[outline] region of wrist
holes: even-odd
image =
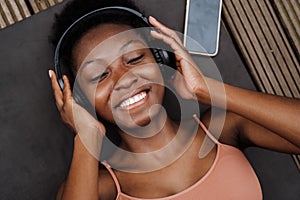
[[[102,146],[103,138],[105,136],[101,133],[99,129],[84,129],[84,131],[77,132],[77,133],[74,138],[74,146],[78,145],[80,150],[86,154],[90,154],[89,155],[88,157],[92,157],[97,160],[99,160],[99,158]]]
[[[209,105],[216,107],[223,108],[223,109],[226,108],[227,104],[226,84],[223,83],[211,78],[207,77],[206,76],[203,80],[204,83],[203,84],[199,84],[195,90],[194,89],[198,101],[201,103]]]

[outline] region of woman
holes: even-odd
[[[75,101],[72,96],[71,85],[67,77],[63,77],[64,86],[62,91],[54,71],[49,71],[57,107],[64,122],[75,132],[73,157],[68,176],[58,192],[57,199],[151,199],[262,199],[259,183],[251,167],[239,149],[251,146],[257,146],[287,153],[300,154],[300,127],[297,121],[300,108],[300,100],[291,99],[254,92],[224,84],[203,75],[185,49],[176,33],[152,17],[148,18],[150,24],[158,30],[150,32],[151,37],[170,46],[174,51],[178,73],[174,74],[170,80],[162,76],[158,62],[143,34],[132,29],[136,28],[131,19],[125,20],[112,16],[110,21],[98,21],[94,18],[89,19],[90,24],[72,32],[64,51],[64,62],[71,68],[77,83],[88,103],[95,107],[96,114],[102,120],[96,120],[94,116]],[[201,103],[219,107],[220,113],[214,116],[210,110],[201,116],[201,122],[196,116],[185,119],[182,126],[165,113],[162,107],[165,92],[164,79],[170,82],[178,94],[185,99],[195,100]],[[67,6],[58,19],[68,21],[67,16],[79,9],[79,17],[95,9],[110,6],[122,6],[137,9],[132,3],[123,1],[75,1]],[[101,146],[105,135],[110,131],[104,123],[114,124],[116,135],[120,136],[119,148],[109,156],[113,162],[102,162],[99,170],[98,154],[103,150]],[[185,139],[179,140],[173,151],[167,150],[162,153],[152,156],[151,152],[157,152],[170,144],[179,134],[186,138],[194,127],[196,131],[191,140],[187,142],[183,151],[177,151]],[[215,144],[210,151],[199,157],[199,152],[206,136]],[[210,134],[205,127],[213,123],[223,123],[222,118],[226,118],[218,139],[218,130],[212,128]],[[149,157],[141,158],[119,153],[124,151],[136,153],[150,153]],[[136,167],[137,171],[127,170],[132,163]],[[218,92],[224,88],[226,103],[224,105],[224,95]],[[165,164],[165,161],[169,157],[175,158]],[[151,167],[143,172],[143,167]],[[215,90],[210,93],[210,87]],[[226,108],[226,113],[220,112]],[[114,164],[120,162],[120,166]]]

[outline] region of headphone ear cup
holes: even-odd
[[[91,104],[83,93],[79,86],[76,84],[74,84],[73,93],[73,97],[76,102],[77,103],[88,111],[92,114],[93,109],[92,108]]]
[[[175,56],[173,52],[165,50],[160,49],[159,51],[161,51],[160,54],[162,58],[164,64],[168,66],[173,68],[174,70],[176,67]]]
[[[79,90],[75,88],[73,91],[73,97],[76,102],[77,103],[82,106],[86,104],[85,100],[86,102],[85,98],[82,93],[78,91]]]
[[[162,72],[165,78],[168,78],[172,76],[174,72],[176,69],[176,64],[175,55],[173,52],[166,50],[162,49],[152,48],[152,51],[156,61],[159,65]],[[166,67],[170,67],[175,70],[166,70]]]

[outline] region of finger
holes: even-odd
[[[178,70],[183,74],[187,75],[191,70],[184,70],[184,68],[186,68],[193,69],[191,73],[195,73],[195,72],[199,73],[200,72],[201,73],[197,65],[190,56],[190,55],[186,50],[186,49],[179,45],[174,39],[167,36],[161,33],[159,33],[155,31],[151,31],[151,35],[155,38],[163,41],[171,47],[174,51],[174,53],[176,57],[176,62],[177,70]],[[186,72],[187,73],[183,72],[186,71]]]
[[[51,80],[51,83],[54,96],[56,103],[57,108],[60,110],[63,104],[63,94],[59,85],[57,81],[57,78],[55,72],[51,70],[49,70],[49,76]]]
[[[149,18],[149,22],[162,33],[166,35],[167,35],[172,38],[181,46],[183,46],[183,44],[181,40],[174,30],[171,29],[164,25],[160,22],[155,19],[154,17],[150,16]]]
[[[49,71],[49,76],[51,80],[51,83],[53,91],[56,92],[62,96],[62,92],[57,80],[57,77],[54,71],[50,70]]]
[[[178,42],[181,46],[182,44],[182,43],[180,39],[174,30],[171,29],[164,25],[153,17],[151,15],[149,18],[149,22],[162,33],[169,36],[170,37],[175,38],[173,39],[177,41],[175,42]]]
[[[173,38],[163,34],[155,31],[151,31],[150,34],[155,38],[161,40],[167,44],[173,49],[176,56],[178,55],[180,56],[179,60],[187,56],[185,48],[184,48]]]
[[[68,78],[65,74],[63,77],[64,84],[63,95],[64,102],[65,101],[71,99],[72,99],[72,93],[70,83]]]

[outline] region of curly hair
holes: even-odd
[[[68,28],[71,25],[78,19],[86,14],[98,9],[111,6],[120,6],[130,8],[140,12],[138,8],[132,0],[73,0],[68,2],[60,13],[55,15],[55,21],[52,27],[52,32],[50,36],[50,40],[54,47],[55,48],[59,41],[61,37]],[[76,24],[68,34],[61,45],[60,50],[60,56],[62,64],[71,70],[75,67],[73,61],[73,50],[78,41],[83,37],[83,35],[93,28],[101,24],[108,23],[121,24],[128,25],[134,28],[142,27],[139,20],[138,20],[132,16],[125,13],[119,12],[118,13],[108,12],[109,13],[103,14],[99,17],[96,16],[83,20]]]

